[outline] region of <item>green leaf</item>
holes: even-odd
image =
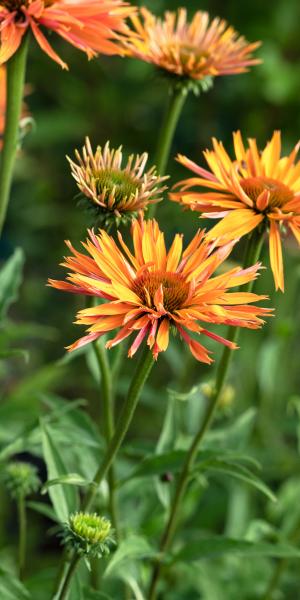
[[[109,563],[104,573],[105,577],[109,576],[114,575],[119,566],[125,562],[135,559],[141,560],[147,557],[153,557],[157,554],[150,546],[146,539],[140,536],[132,535],[125,540],[121,542]]]
[[[203,538],[196,542],[189,543],[180,549],[177,553],[173,554],[173,560],[186,562],[195,561],[206,558],[213,558],[224,555],[231,554],[248,557],[260,557],[295,558],[300,558],[300,550],[293,546],[285,543],[275,544],[264,542],[252,542],[247,540],[222,537],[212,537],[208,538]]]
[[[175,403],[173,399],[169,397],[167,401],[167,405],[163,424],[161,432],[154,452],[158,455],[173,449],[174,445],[174,441],[176,438],[176,420]],[[161,481],[159,477],[156,477],[155,482],[155,486],[157,493],[159,499],[165,509],[169,508],[171,497],[171,493],[170,486],[166,486],[165,483]]]
[[[131,479],[139,477],[154,476],[158,476],[163,474],[168,471],[173,473],[178,472],[183,464],[186,454],[185,450],[173,450],[173,451],[152,455],[145,457],[129,476],[129,477],[118,483],[122,484]]]
[[[197,461],[191,474],[191,477],[200,472],[205,473],[222,473],[240,480],[254,487],[273,501],[277,501],[276,497],[267,485],[251,471],[246,467],[244,463],[256,467],[260,466],[253,459],[242,454],[229,451],[217,450],[218,451],[206,450],[199,452]],[[126,479],[119,482],[119,486],[132,478],[162,475],[167,472],[175,473],[180,471],[184,463],[187,453],[183,450],[175,450],[161,454],[148,456],[142,460],[138,466]]]
[[[31,501],[27,501],[26,504],[27,508],[29,508],[45,516],[51,520],[55,521],[59,521],[54,511],[51,507],[50,505],[41,502]]]
[[[74,512],[78,506],[76,490],[71,486],[65,487],[61,485],[57,485],[49,488],[49,493],[54,509],[59,520],[63,522],[67,521],[70,513]],[[50,431],[50,428],[46,427],[42,422],[42,439],[43,453],[47,468],[48,479],[55,479],[65,475],[67,475],[67,470],[59,453],[58,449],[54,445]]]
[[[30,600],[30,595],[22,583],[17,579],[9,572],[0,567],[0,598],[4,600]]]
[[[227,427],[218,429],[218,428],[211,430],[208,434],[206,440],[206,447],[215,447],[216,444],[221,445],[227,448],[232,448],[239,449],[245,447],[253,429],[257,412],[255,408],[251,407],[236,418],[236,420]]]
[[[19,248],[17,248],[14,253],[3,266],[0,272],[0,318],[3,319],[6,315],[8,309],[13,302],[17,300],[19,287],[22,281],[22,271],[24,263],[24,252]]]
[[[42,487],[41,494],[45,494],[48,490],[52,486],[60,484],[62,485],[85,486],[90,486],[93,482],[85,479],[80,475],[76,473],[70,473],[53,479],[48,480]]]
[[[136,600],[145,600],[145,597],[138,583],[133,575],[131,574],[130,570],[131,569],[126,566],[126,568],[122,569],[122,568],[118,570],[118,577],[126,583],[132,591],[133,597]]]
[[[28,363],[29,359],[29,352],[25,350],[21,349],[9,349],[7,350],[0,350],[0,359],[21,358],[26,362],[24,363]]]
[[[92,589],[85,586],[82,589],[83,596],[84,600],[114,600],[111,596],[103,592],[97,591]]]
[[[223,473],[230,476],[240,480],[250,485],[255,488],[266,496],[271,500],[275,502],[278,500],[270,488],[259,478],[243,465],[236,462],[231,462],[226,460],[226,457],[225,460],[218,460],[213,461],[207,466],[207,470],[211,472],[216,472]],[[199,470],[204,471],[200,464],[198,468],[196,467],[195,471]]]

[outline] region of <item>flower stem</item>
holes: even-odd
[[[94,478],[93,484],[87,496],[83,506],[84,511],[89,509],[92,503],[98,487],[102,481],[110,467],[119,449],[131,423],[139,398],[145,383],[150,373],[154,360],[151,352],[147,348],[141,357],[130,385],[125,403],[119,419],[117,423],[116,429],[99,468]]]
[[[114,405],[113,390],[111,372],[106,350],[101,340],[92,343],[101,375],[101,386],[103,405],[103,412],[104,430],[107,446],[109,445],[114,433]],[[109,507],[111,518],[115,532],[117,541],[119,537],[118,512],[115,488],[115,472],[114,467],[112,464],[108,472],[109,500]]]
[[[93,501],[98,488],[100,484],[110,468],[126,434],[130,425],[139,399],[143,388],[152,368],[154,361],[152,354],[147,347],[142,354],[130,385],[125,403],[117,424],[115,432],[108,446],[104,457],[94,478],[93,483],[83,505],[82,510],[87,511],[89,510]],[[59,592],[54,596],[55,600],[63,600],[66,596],[61,594],[65,587],[67,592],[71,578],[76,567],[75,561],[76,555],[74,554],[66,573],[62,590],[61,590],[61,578],[58,584],[58,588]]]
[[[80,560],[80,556],[76,554],[74,554],[72,559],[71,560],[68,568],[66,574],[64,581],[57,594],[55,595],[53,600],[65,600],[67,597],[72,579]]]
[[[25,78],[26,62],[28,49],[29,37],[25,34],[19,48],[7,63],[6,103],[6,114],[3,147],[1,155],[0,174],[0,236],[2,231],[6,215],[10,194],[14,165],[18,144],[18,129],[21,112]]]
[[[286,568],[288,564],[289,560],[288,558],[281,558],[277,563],[273,573],[266,591],[261,600],[272,600],[275,592],[277,588],[283,572]],[[300,537],[300,524],[297,523],[296,527],[289,539],[289,542],[295,544],[299,541]]]
[[[19,577],[22,581],[24,574],[25,565],[26,547],[26,511],[25,500],[24,496],[20,496],[18,500],[18,507],[19,529],[19,550],[18,554],[19,562]]]
[[[160,544],[160,556],[170,548],[176,529],[181,506],[190,477],[191,472],[195,461],[198,454],[201,443],[213,420],[227,374],[232,354],[231,348],[225,346],[223,352],[217,371],[214,391],[209,400],[203,420],[199,429],[195,436],[191,445],[187,453],[183,467],[178,479],[168,521],[162,536]],[[263,239],[263,232],[255,230],[249,239],[246,251],[244,266],[245,268],[257,262],[261,251]],[[157,561],[154,565],[150,586],[148,600],[155,600],[157,587],[160,578],[162,566],[161,562]],[[230,328],[227,338],[233,342],[237,341],[239,333],[239,327]],[[252,281],[242,288],[248,292],[252,289],[254,281]]]
[[[182,109],[186,98],[188,94],[188,90],[184,86],[180,87],[174,87],[171,88],[171,94],[162,124],[158,138],[154,164],[156,165],[158,173],[161,176],[165,175],[166,170],[170,154],[172,142]],[[153,217],[155,213],[157,204],[154,204],[149,207],[148,213],[149,217]]]

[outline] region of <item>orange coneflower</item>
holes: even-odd
[[[182,248],[182,236],[177,233],[168,253],[165,245],[164,236],[155,220],[142,221],[134,220],[132,227],[134,254],[128,249],[119,233],[120,249],[112,238],[102,229],[97,236],[91,230],[90,237],[83,245],[89,256],[76,251],[68,241],[67,244],[73,255],[67,258],[63,264],[70,272],[67,277],[67,282],[49,280],[50,285],[62,290],[107,299],[105,303],[79,311],[77,318],[77,324],[89,326],[87,335],[70,346],[69,351],[78,348],[115,329],[119,330],[113,339],[107,342],[107,347],[111,348],[132,334],[137,334],[129,350],[129,357],[133,356],[145,339],[155,358],[168,347],[170,329],[177,330],[197,360],[210,364],[212,360],[206,348],[189,334],[207,336],[232,348],[237,347],[233,343],[207,330],[203,323],[225,324],[256,329],[263,324],[261,317],[269,313],[268,309],[255,307],[250,304],[267,297],[245,292],[227,292],[232,288],[256,279],[259,264],[243,269],[236,267],[220,275],[212,276],[217,268],[226,259],[231,249],[232,243],[213,252],[211,245],[204,238],[204,232],[199,231],[183,253]]]
[[[76,149],[75,154],[78,163],[68,158],[73,176],[82,194],[90,200],[90,205],[96,209],[96,217],[104,226],[109,227],[113,221],[118,225],[140,214],[151,204],[158,202],[161,198],[161,194],[167,188],[160,185],[168,177],[158,177],[155,166],[145,171],[148,156],[147,152],[140,155],[130,155],[126,164],[122,165],[123,158],[122,147],[111,149],[108,141],[102,149],[99,145],[94,153],[88,137],[86,143],[82,150],[82,156]]]
[[[204,169],[180,154],[178,161],[201,177],[189,179],[178,184],[181,188],[181,192],[171,194],[171,199],[180,202],[194,210],[201,212],[203,218],[221,218],[222,220],[207,233],[208,240],[217,240],[218,245],[236,239],[263,225],[267,225],[269,229],[270,262],[274,277],[276,289],[284,290],[284,280],[281,241],[281,232],[284,226],[290,229],[300,244],[300,161],[295,162],[298,149],[298,143],[289,156],[281,157],[281,135],[279,131],[275,132],[263,151],[259,153],[255,139],[248,139],[249,147],[245,149],[240,132],[233,133],[235,160],[231,161],[221,142],[213,140],[213,151],[205,150],[204,155],[211,171]],[[209,188],[215,191],[203,193],[190,191],[195,185]]]
[[[163,18],[158,18],[145,8],[141,8],[141,18],[135,15],[131,17],[132,29],[127,31],[123,41],[124,47],[130,56],[152,63],[167,72],[181,78],[202,81],[204,78],[245,72],[249,66],[259,64],[259,60],[252,58],[252,52],[261,44],[258,42],[250,44],[223,20],[216,18],[212,20],[207,12],[197,11],[191,22],[187,22],[187,12],[185,8],[181,8],[176,12],[166,12]]]
[[[124,30],[124,20],[135,9],[121,0],[7,0],[0,0],[0,63],[6,62],[18,49],[25,33],[30,29],[41,49],[64,68],[68,68],[50,45],[41,28],[55,32],[67,41],[79,49],[87,53],[89,59],[99,52],[105,54],[115,54],[120,53],[120,48],[115,42],[116,32]]]

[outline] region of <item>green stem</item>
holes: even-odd
[[[165,175],[166,170],[170,154],[172,142],[182,109],[188,93],[188,91],[184,86],[180,87],[174,87],[171,89],[171,93],[168,105],[162,124],[158,138],[154,163],[160,176]],[[155,213],[157,204],[154,204],[149,207],[148,213],[149,217],[153,217]]]
[[[183,467],[178,479],[168,521],[162,536],[160,544],[160,555],[162,556],[169,548],[172,542],[176,529],[181,506],[190,477],[190,475],[202,441],[213,420],[229,367],[232,351],[228,346],[225,346],[223,352],[216,374],[216,380],[214,392],[210,398],[204,416],[202,423],[187,453]],[[263,232],[255,230],[249,239],[246,252],[244,267],[248,267],[257,262],[261,251],[263,240]],[[148,600],[155,600],[157,587],[160,578],[162,566],[161,562],[157,561],[154,566],[150,586]],[[229,328],[227,339],[233,342],[237,341],[239,333],[239,327]],[[247,285],[242,287],[246,291],[251,291],[254,282],[250,281]]]
[[[80,560],[80,556],[76,555],[75,553],[73,557],[71,560],[68,568],[66,574],[65,578],[61,587],[59,587],[59,591],[55,595],[53,599],[54,600],[64,600],[66,599],[69,592],[70,587],[73,576],[76,570]]]
[[[6,215],[9,200],[15,160],[18,144],[18,134],[19,122],[21,113],[25,79],[26,61],[27,57],[29,37],[25,34],[19,48],[7,63],[6,105],[6,114],[3,147],[1,155],[0,174],[0,236],[2,231]]]
[[[19,528],[19,576],[20,580],[22,580],[24,575],[25,564],[26,548],[26,511],[25,500],[22,495],[18,500],[18,506]]]
[[[105,438],[108,447],[114,433],[114,405],[112,379],[111,374],[111,370],[108,359],[107,353],[102,340],[100,340],[93,343],[93,346],[101,375],[101,386],[103,406],[103,417]],[[112,465],[108,472],[109,500],[109,508],[113,526],[115,531],[116,538],[118,541],[119,537],[118,512],[116,494],[116,483],[114,466]]]
[[[89,509],[94,499],[97,489],[105,476],[113,461],[119,449],[131,423],[140,395],[153,365],[153,358],[152,353],[147,348],[146,352],[142,354],[141,358],[138,364],[129,389],[126,400],[116,427],[115,432],[108,447],[102,462],[94,478],[93,485],[88,494],[83,506],[84,511]]]
[[[145,383],[151,371],[154,361],[152,354],[147,347],[142,354],[129,388],[126,400],[117,424],[115,432],[109,444],[103,459],[95,476],[91,487],[82,508],[83,511],[88,511],[90,508],[98,488],[110,468],[119,449],[131,423],[139,399]],[[68,568],[64,582],[64,588],[67,580],[67,590],[74,570],[75,554]],[[62,600],[66,596],[55,595],[55,600]],[[59,591],[61,587],[61,580],[58,584]]]
[[[261,600],[272,600],[274,593],[278,587],[283,571],[285,570],[288,564],[289,560],[288,558],[281,558],[277,563],[269,583],[266,591]],[[298,542],[300,538],[300,526],[298,522],[294,531],[290,537],[289,541],[294,544]]]

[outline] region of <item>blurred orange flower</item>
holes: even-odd
[[[284,291],[284,278],[281,239],[281,232],[284,226],[290,230],[300,244],[300,161],[295,162],[299,144],[296,145],[290,155],[281,157],[281,133],[276,131],[262,152],[258,151],[255,139],[249,139],[247,150],[244,146],[240,132],[233,133],[235,160],[232,161],[221,143],[213,138],[213,151],[205,150],[204,155],[211,171],[202,168],[184,156],[178,155],[178,161],[198,175],[179,183],[180,191],[170,195],[171,199],[202,213],[203,218],[218,218],[222,220],[207,233],[207,240],[217,240],[218,245],[237,239],[263,224],[269,226],[269,239],[270,261],[276,288]],[[200,193],[190,190],[195,186],[205,187],[214,191]]]
[[[45,28],[49,31],[54,31],[68,42],[86,53],[90,59],[99,52],[105,54],[120,54],[120,49],[114,40],[116,33],[124,29],[124,19],[136,9],[121,0],[21,0],[2,0],[0,7],[0,30],[1,34],[0,63],[6,63],[20,46],[24,34],[30,29],[41,49],[64,68],[69,68],[57,54],[47,40],[40,27]]]
[[[222,19],[215,18],[211,21],[208,13],[200,11],[196,12],[191,22],[187,22],[187,12],[185,8],[181,8],[176,12],[167,11],[162,19],[155,17],[147,8],[142,8],[140,12],[141,18],[135,15],[131,16],[132,29],[127,32],[123,41],[124,46],[130,56],[149,62],[170,73],[179,77],[200,80],[208,76],[225,75],[247,71],[247,67],[260,63],[260,60],[252,58],[252,52],[259,46],[260,42],[250,44]]]
[[[48,280],[51,286],[65,291],[105,298],[107,302],[79,311],[76,324],[88,326],[88,333],[68,348],[73,350],[93,341],[112,330],[119,329],[118,333],[105,345],[111,348],[132,334],[137,333],[128,354],[131,358],[145,339],[155,358],[168,347],[170,329],[177,330],[196,359],[208,364],[212,362],[209,351],[190,334],[207,336],[234,349],[236,345],[208,330],[201,323],[224,324],[257,329],[263,324],[261,317],[269,314],[270,309],[255,307],[251,303],[267,298],[248,292],[228,292],[228,289],[255,280],[260,264],[244,269],[237,267],[213,277],[214,272],[230,253],[232,243],[213,251],[211,245],[204,239],[204,232],[198,231],[186,250],[182,251],[182,236],[177,233],[168,252],[165,245],[164,236],[155,220],[141,221],[135,220],[132,226],[133,254],[118,234],[121,250],[112,238],[102,229],[97,236],[90,230],[90,238],[83,245],[89,255],[76,251],[68,241],[67,245],[73,254],[61,264],[69,270],[67,281]]]

